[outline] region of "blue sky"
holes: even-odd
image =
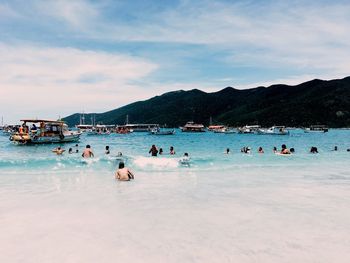
[[[348,77],[350,70],[350,2],[344,1],[268,1],[116,1],[61,0],[53,1],[0,1],[0,115],[4,116],[5,122],[13,122],[25,117],[35,117],[56,118],[76,112],[102,112],[173,90],[196,88],[211,92],[230,86],[241,89],[277,83],[295,84],[315,78],[328,79]]]

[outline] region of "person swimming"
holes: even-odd
[[[65,150],[60,147],[58,147],[54,149],[51,151],[55,153],[58,155],[62,155]]]
[[[336,146],[335,145],[333,151],[338,151],[338,147]]]
[[[124,162],[121,161],[119,164],[119,168],[116,172],[115,174],[115,178],[121,181],[131,181],[129,180],[134,179],[134,174],[126,167],[125,166]]]
[[[158,152],[158,150],[156,146],[154,145],[152,145],[149,151],[149,154],[150,152],[152,156],[157,156]]]
[[[295,149],[294,148],[290,148],[290,153],[295,153]]]
[[[105,153],[106,155],[110,154],[110,150],[109,146],[106,146],[105,149]]]
[[[175,155],[176,154],[173,146],[170,146],[170,153],[169,151],[170,155]]]
[[[314,154],[318,153],[318,151],[317,147],[312,146],[310,149],[310,153]]]
[[[69,148],[68,153],[70,154],[74,153],[73,152],[72,148]]]
[[[162,155],[163,153],[163,149],[161,147],[159,150],[159,155]]]
[[[83,152],[82,156],[83,158],[87,158],[94,157],[93,150],[92,152],[91,147],[90,145],[86,145],[86,147]]]
[[[75,153],[78,153],[79,151],[79,147],[77,143],[75,146]]]
[[[228,148],[226,148],[226,152],[224,153],[229,154],[230,154],[230,149]]]
[[[242,149],[241,147],[241,152],[246,154],[250,154],[251,152],[251,148],[249,147],[243,147]]]
[[[264,153],[264,151],[262,147],[259,147],[258,149],[258,153]]]
[[[281,148],[281,152],[279,153],[284,154],[291,154],[290,150],[288,150],[287,146],[284,144],[282,144]]]
[[[273,153],[277,153],[278,152],[277,147],[273,147]]]

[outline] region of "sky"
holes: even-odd
[[[199,89],[209,92],[214,92],[229,86],[242,89],[281,83],[294,85],[314,78],[325,79],[343,78],[350,75],[350,1],[334,0],[305,1],[301,0],[228,1],[172,0],[132,0],[102,0],[98,1],[82,0],[0,0],[0,115],[6,123],[13,123],[22,118],[59,118],[78,112],[105,112],[139,100],[143,100],[169,91]]]

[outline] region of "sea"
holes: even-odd
[[[15,145],[4,135],[0,135],[0,262],[175,262],[318,262],[350,262],[350,161],[350,130],[332,129],[326,133],[305,133],[299,129],[295,129],[285,136],[258,135],[250,134],[186,133],[176,130],[175,135],[159,136],[146,133],[116,134],[91,136],[83,134],[79,142],[79,153],[68,154],[69,147],[75,149],[75,142],[60,145],[67,151],[60,157],[51,151],[58,145]],[[124,163],[134,172],[135,180],[124,182],[115,180],[114,175],[120,161],[117,153],[122,151]],[[282,144],[295,148],[295,154],[286,156],[276,155],[272,150],[274,146],[280,149]],[[87,161],[82,159],[81,153],[87,144],[91,145],[95,157]],[[148,152],[152,144],[164,150],[164,155],[152,157]],[[240,153],[241,147],[251,147],[251,154]],[[181,162],[184,152],[190,154],[189,162]],[[318,148],[318,154],[308,153],[312,145]],[[168,155],[170,146],[175,147],[176,155]],[[257,151],[258,147],[262,147],[266,153],[260,155]],[[110,146],[111,154],[105,155],[106,145]],[[336,145],[339,151],[332,151]],[[231,154],[225,154],[228,147]]]

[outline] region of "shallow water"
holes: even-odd
[[[5,136],[0,136],[0,223],[1,227],[0,244],[0,262],[109,262],[113,261],[150,262],[347,262],[350,257],[350,174],[349,153],[345,150],[350,147],[350,130],[333,130],[324,134],[307,134],[295,129],[290,136],[271,136],[203,133],[199,134],[178,133],[173,136],[153,136],[141,133],[127,135],[93,136],[83,136],[80,143],[80,149],[89,142],[97,156],[93,161],[83,162],[79,154],[57,156],[50,152],[56,145],[22,146],[12,145]],[[127,165],[134,171],[136,179],[131,182],[116,182],[113,177],[118,161],[113,157],[119,151],[123,152]],[[167,151],[172,144],[177,152],[176,156],[148,157],[148,150],[153,143]],[[297,150],[293,156],[277,156],[272,153],[272,146],[280,147],[283,142]],[[178,161],[185,151],[191,155],[190,166],[181,165]],[[239,149],[245,145],[254,148],[251,155],[240,154]],[[320,153],[316,155],[308,154],[310,146],[317,146]],[[105,144],[110,146],[112,153],[108,158],[103,154]],[[259,145],[265,149],[265,155],[255,153]],[[222,154],[228,146],[233,154]],[[339,148],[338,152],[331,151],[336,144]],[[65,144],[65,150],[75,144]]]

